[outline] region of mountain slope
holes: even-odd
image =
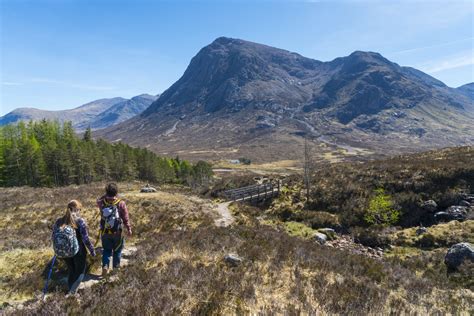
[[[67,110],[54,111],[42,110],[34,108],[18,108],[0,118],[0,126],[20,121],[39,120],[43,119],[65,121],[72,121],[75,128],[82,131],[90,125],[93,129],[104,128],[128,119],[140,113],[148,107],[158,97],[145,94],[134,97],[130,100],[119,97],[96,100],[73,109]]]
[[[288,51],[237,39],[219,38],[195,55],[181,78],[167,90],[140,116],[98,133],[111,140],[120,140],[137,145],[148,146],[162,154],[179,155],[190,158],[224,158],[246,156],[259,160],[291,159],[300,157],[303,136],[310,136],[320,153],[343,149],[348,153],[376,152],[381,153],[395,153],[430,148],[474,143],[474,132],[471,127],[474,116],[473,104],[465,95],[416,69],[399,66],[377,53],[357,51],[348,56],[325,62],[310,59]]]
[[[96,129],[105,128],[111,126],[129,119],[141,113],[151,104],[159,97],[146,94],[141,94],[143,95],[136,96],[128,100],[123,101],[115,104],[109,108],[95,116],[92,120],[85,122],[81,124],[77,124],[77,128],[82,129],[88,128],[86,127],[90,125],[92,129]]]
[[[467,96],[473,100],[474,100],[474,82],[463,85],[457,88],[457,90]]]

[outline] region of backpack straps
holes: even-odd
[[[110,203],[108,203],[106,198],[104,198],[103,201],[105,206],[112,206],[112,205],[114,206],[121,202],[122,200],[117,198],[114,202]]]

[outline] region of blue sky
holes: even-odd
[[[0,0],[1,35],[0,39],[1,55],[0,116],[18,107],[34,107],[53,110],[72,108],[96,99],[115,96],[130,97],[143,93],[157,94],[162,92],[180,77],[192,58],[201,48],[220,36],[239,38],[262,43],[296,52],[304,56],[324,61],[347,55],[356,50],[375,51],[402,65],[415,67],[430,74],[453,87],[474,81],[474,1],[433,1],[379,1],[373,0],[291,1],[151,1],[97,0],[93,1],[51,0]]]

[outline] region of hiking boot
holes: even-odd
[[[105,278],[107,276],[109,271],[108,272],[108,268],[104,267],[102,269],[102,278]]]

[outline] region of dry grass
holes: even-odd
[[[58,283],[52,283],[52,293],[46,303],[27,304],[24,309],[12,311],[16,314],[58,315],[67,314],[108,314],[112,311],[117,314],[257,314],[351,314],[450,313],[473,312],[474,296],[472,292],[455,286],[441,278],[436,280],[422,275],[396,261],[376,261],[369,258],[318,245],[312,241],[290,236],[286,232],[261,224],[254,218],[258,213],[257,209],[239,210],[243,219],[239,224],[226,228],[214,226],[212,204],[199,198],[177,193],[159,192],[155,194],[139,194],[129,191],[125,193],[137,235],[129,241],[138,247],[137,255],[123,269],[117,282],[101,282],[81,292],[79,301],[73,298],[65,299]],[[9,206],[4,210],[9,225],[2,222],[2,233],[10,225],[16,224],[18,228],[9,230],[9,236],[1,251],[10,249],[7,255],[2,255],[1,262],[9,265],[13,262],[22,261],[14,275],[29,273],[41,282],[49,253],[49,229],[47,224],[38,226],[28,243],[20,243],[26,224],[18,224],[19,217],[29,214],[29,205],[37,205],[31,220],[35,223],[45,216],[49,222],[62,213],[63,206],[68,199],[75,197],[85,202],[84,214],[89,223],[93,222],[95,196],[101,191],[101,184],[94,187],[62,188],[49,190],[24,188],[2,191],[2,202]],[[39,289],[33,281],[30,286],[13,278],[2,283],[4,300],[11,302],[17,297],[32,297]],[[232,268],[223,263],[223,256],[231,251],[245,258],[242,264]],[[138,188],[139,184],[130,186],[130,191]]]

